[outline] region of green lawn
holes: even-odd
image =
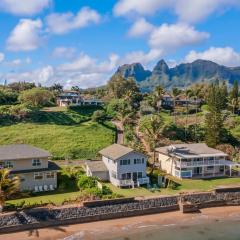
[[[205,191],[209,191],[219,186],[236,185],[236,184],[240,185],[240,178],[221,178],[217,179],[199,180],[192,180],[188,179],[182,180],[177,179],[173,179],[180,185],[174,191],[173,189],[161,188],[153,192],[148,189],[141,187],[142,188],[128,189],[121,189],[116,187],[111,184],[107,184],[112,190],[114,192],[118,194],[120,194],[126,197],[139,197],[148,196],[165,195],[169,195],[176,194],[182,192],[186,192]]]
[[[11,200],[7,201],[7,205],[8,204],[18,205],[25,201],[24,205],[31,205],[38,204],[53,203],[57,205],[61,205],[64,201],[69,200],[74,200],[82,194],[80,191],[75,191],[77,192],[58,193],[50,193],[49,191],[48,195],[46,192],[44,195],[40,196],[31,197],[18,199],[16,200]]]
[[[65,108],[61,110],[53,108],[42,111],[38,113],[32,114],[30,118],[24,122],[18,123],[14,123],[7,125],[0,125],[0,145],[3,144],[23,143],[30,144],[48,150],[53,155],[53,159],[65,159],[65,157],[72,159],[87,159],[94,158],[99,150],[114,142],[116,133],[115,128],[111,123],[107,122],[103,124],[95,123],[89,120],[96,108],[77,108],[73,110],[68,110]]]

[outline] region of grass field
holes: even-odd
[[[26,143],[48,150],[53,155],[53,159],[65,159],[65,157],[72,159],[84,159],[95,158],[97,152],[102,148],[114,142],[116,132],[114,127],[111,123],[107,122],[104,124],[100,124],[89,121],[92,114],[96,109],[93,108],[87,109],[86,108],[73,110],[55,108],[53,109],[48,109],[35,114],[25,122],[6,125],[0,125],[0,144]]]
[[[221,178],[217,179],[195,180],[187,179],[183,180],[175,179],[175,180],[179,185],[176,189],[164,188],[160,188],[160,189],[153,192],[148,189],[141,187],[142,188],[128,189],[121,189],[116,187],[111,184],[107,184],[112,190],[114,192],[118,194],[120,194],[126,197],[141,197],[161,195],[171,195],[176,194],[182,192],[188,192],[205,191],[209,191],[219,186],[223,186],[240,184],[240,179],[238,178]]]

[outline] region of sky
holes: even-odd
[[[120,65],[129,63],[140,62],[146,68],[151,70],[160,59],[164,59],[171,67],[184,62],[192,62],[197,59],[203,59],[210,60],[229,67],[240,66],[240,33],[239,29],[240,21],[240,0],[66,0],[0,0],[0,83],[4,82],[27,81],[46,86],[59,83],[67,89],[76,86],[86,88],[104,85]]]

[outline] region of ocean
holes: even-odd
[[[127,233],[120,237],[114,238],[104,238],[107,240],[166,240],[240,240],[240,221],[226,221],[228,222],[223,221],[221,222],[217,221],[217,222],[212,223],[189,225],[191,226],[178,226],[176,225],[162,226],[157,229],[148,230],[146,225],[145,231],[139,231],[139,233],[133,233],[135,234]]]
[[[92,236],[89,238],[84,232],[80,232],[71,236],[64,238],[64,240],[79,240],[90,239],[99,240],[97,239],[106,240],[240,240],[240,219],[232,221],[216,220],[215,222],[201,223],[194,223],[189,225],[183,225],[180,223],[177,225],[174,224],[157,226],[158,225],[144,225],[138,226],[134,228],[126,228],[116,236],[111,236],[111,233],[107,233],[105,237],[102,231],[100,235],[95,233],[94,237]]]

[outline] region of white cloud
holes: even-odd
[[[76,49],[72,47],[56,47],[53,51],[52,56],[53,54],[53,57],[57,58],[61,58],[70,59],[74,57],[76,53]]]
[[[173,0],[119,0],[115,6],[114,7],[114,14],[117,16],[127,15],[129,14],[136,13],[140,15],[151,15],[157,11],[158,9],[166,7],[170,5]]]
[[[7,40],[7,49],[13,51],[29,51],[34,50],[38,48],[42,42],[42,36],[41,38],[42,28],[42,21],[39,19],[35,20],[25,19],[21,19],[17,25],[13,30]]]
[[[143,18],[138,19],[134,24],[133,24],[128,33],[129,36],[134,37],[144,36],[144,35],[148,34],[153,31],[154,27],[153,25],[148,22]]]
[[[76,15],[70,12],[61,14],[57,13],[54,13],[48,16],[47,17],[46,19],[49,31],[55,34],[63,34],[68,32],[72,30],[82,28],[87,26],[90,24],[95,23],[95,24],[100,22],[101,18],[97,11],[94,10],[87,7],[83,7]]]
[[[150,35],[149,44],[152,49],[160,49],[164,52],[168,52],[184,46],[195,44],[207,39],[209,36],[209,34],[205,32],[201,32],[197,31],[194,27],[184,24],[174,24],[172,25],[164,24],[154,30]]]
[[[146,66],[154,61],[160,60],[158,59],[163,56],[163,53],[161,49],[153,49],[146,53],[145,53],[142,51],[137,51],[131,52],[125,55],[121,61],[121,64],[127,64],[125,63],[131,64],[129,63],[139,62],[145,66]]]
[[[9,12],[16,15],[31,15],[36,14],[40,12],[45,8],[49,7],[51,3],[51,0],[1,0],[0,3],[0,11],[3,10],[1,11]]]
[[[0,63],[4,61],[5,57],[5,55],[4,54],[0,52]]]
[[[175,7],[175,11],[181,21],[195,23],[193,22],[198,22],[203,20],[207,17],[213,13],[217,11],[225,10],[229,7],[240,5],[239,1],[237,0],[185,0],[177,0],[176,3]]]
[[[58,69],[61,71],[68,72],[76,71],[81,72],[86,74],[95,73],[102,73],[111,72],[117,65],[119,58],[116,54],[111,54],[108,59],[108,60],[101,62],[97,61],[96,59],[92,58],[86,54],[82,53],[78,58],[71,62],[60,65]]]
[[[221,48],[212,47],[207,50],[202,52],[191,51],[187,56],[186,56],[184,61],[187,62],[192,62],[198,59],[209,60],[217,63],[223,65],[230,67],[240,66],[240,53],[235,52],[233,48],[229,47]]]
[[[173,11],[178,17],[180,21],[191,23],[200,21],[204,19],[214,12],[219,11],[225,10],[231,7],[240,6],[239,0],[119,0],[114,8],[114,14],[117,16],[131,15],[135,13],[141,16],[152,15],[156,12],[163,9],[168,9]]]
[[[55,83],[61,83],[65,88],[69,88],[72,86],[77,85],[83,88],[93,87],[100,86],[106,83],[115,70],[119,61],[119,57],[115,54],[109,55],[108,59],[104,61],[99,61],[96,59],[92,58],[86,54],[82,53],[78,58],[71,62],[55,67],[48,65],[41,68],[30,71],[21,72],[21,71],[12,72],[0,75],[0,79],[7,79],[8,83],[19,81],[24,81],[33,82],[37,84],[41,84],[45,86],[49,86]]]

